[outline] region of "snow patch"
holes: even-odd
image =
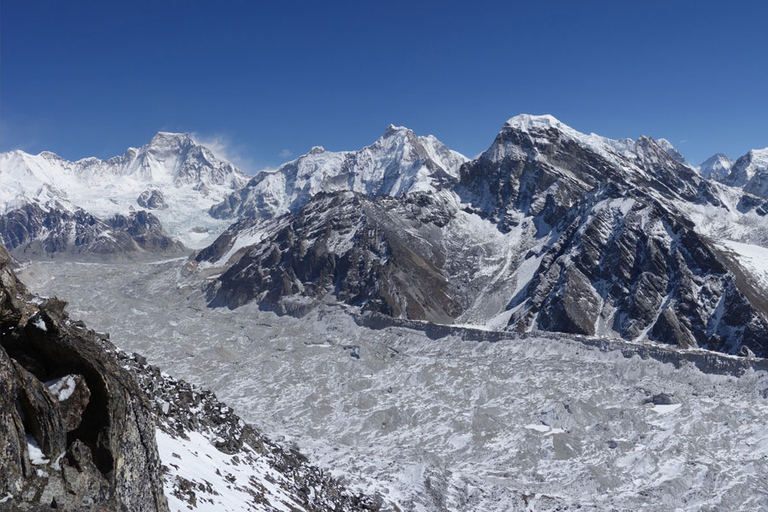
[[[45,383],[50,391],[60,402],[69,399],[75,390],[76,388],[76,382],[73,375],[68,375],[58,379],[49,381]]]

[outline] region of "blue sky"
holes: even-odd
[[[92,156],[106,158],[147,142],[156,131],[192,132],[221,148],[248,172],[277,165],[320,144],[331,150],[356,149],[375,141],[390,123],[407,126],[420,134],[432,133],[452,148],[472,157],[487,148],[506,119],[520,113],[549,113],[577,129],[614,138],[648,136],[667,138],[694,164],[719,151],[735,158],[753,148],[768,146],[768,8],[761,2],[646,1],[426,2],[307,2],[166,0],[145,2],[3,0],[0,4],[0,150],[21,149],[34,153],[48,149],[70,159]]]

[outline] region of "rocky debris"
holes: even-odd
[[[56,202],[43,205],[36,202],[26,202],[17,208],[0,215],[0,239],[13,254],[27,257],[42,256],[51,257],[64,254],[101,256],[114,255],[127,255],[143,252],[156,253],[176,253],[184,250],[184,246],[168,236],[155,216],[143,210],[125,215],[116,215],[106,220],[100,219],[80,208],[76,208]]]
[[[165,201],[165,198],[161,190],[155,189],[148,189],[141,193],[137,200],[137,204],[143,208],[153,210],[160,209],[160,210],[169,208]]]
[[[221,464],[203,460],[204,464],[216,464],[215,470],[225,481],[233,483],[229,489],[211,487],[202,474],[192,479],[181,476],[174,464],[183,466],[182,455],[175,453],[170,460],[164,460],[166,489],[169,495],[192,507],[198,502],[215,503],[219,495],[234,491],[248,495],[253,504],[248,510],[283,510],[285,506],[307,512],[334,510],[355,511],[375,511],[381,509],[381,498],[352,494],[327,472],[310,464],[305,456],[294,448],[286,448],[273,442],[250,425],[242,421],[231,408],[220,402],[212,392],[200,389],[182,380],[178,380],[164,374],[140,355],[117,351],[116,355],[122,366],[130,371],[150,398],[159,429],[183,443],[194,435],[201,435],[220,452],[227,455]],[[251,467],[257,468],[266,465],[269,469],[261,483],[254,477],[245,486],[239,477],[239,471]],[[276,484],[285,492],[284,496],[271,492],[269,484]]]
[[[120,367],[99,338],[80,323],[71,321],[64,311],[65,303],[56,299],[39,300],[29,295],[8,266],[10,258],[4,248],[0,247],[0,444],[6,448],[0,460],[0,510],[38,510],[51,507],[66,510],[168,510],[162,487],[159,458],[155,443],[153,418],[149,402],[132,377]]]
[[[301,316],[322,301],[330,299],[361,307],[365,311],[381,312],[393,316],[447,323],[460,314],[461,306],[449,293],[449,283],[441,270],[446,256],[438,238],[440,230],[454,215],[449,205],[428,194],[413,194],[399,198],[384,196],[374,200],[349,191],[330,194],[318,194],[300,211],[272,224],[260,243],[249,247],[238,260],[209,286],[207,292],[210,305],[234,308],[256,299],[262,308]],[[234,244],[237,231],[245,227],[241,223],[222,235],[212,247],[196,256],[198,261],[220,259]]]

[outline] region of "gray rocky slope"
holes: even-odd
[[[139,355],[130,355],[116,349],[106,336],[88,330],[82,322],[70,320],[64,309],[67,304],[55,298],[45,300],[31,295],[10,268],[11,256],[0,246],[0,442],[4,448],[0,460],[0,510],[16,511],[57,509],[71,511],[165,511],[209,506],[220,510],[278,511],[377,510],[378,502],[363,496],[350,494],[325,472],[311,465],[299,451],[279,446],[247,424],[211,393],[165,375]]]
[[[768,312],[763,285],[753,279],[737,257],[712,236],[705,223],[695,223],[693,211],[724,219],[733,214],[756,231],[766,228],[759,196],[704,179],[665,144],[647,137],[617,141],[580,133],[549,116],[519,116],[508,121],[487,152],[460,167],[457,178],[393,196],[340,191],[314,194],[303,206],[280,216],[241,220],[195,257],[198,267],[213,277],[207,289],[210,305],[234,308],[255,299],[266,309],[301,314],[322,302],[343,302],[366,311],[439,323],[471,323],[520,331],[541,330],[655,341],[683,347],[701,347],[733,353],[747,348],[760,355],[768,355]]]
[[[84,257],[128,257],[141,254],[171,254],[186,251],[184,245],[170,237],[163,228],[157,217],[145,210],[132,211],[126,215],[118,214],[103,220],[87,212],[81,208],[65,206],[58,202],[56,206],[44,205],[34,202],[28,202],[0,216],[0,240],[16,257],[51,257],[61,255]]]

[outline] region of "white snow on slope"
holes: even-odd
[[[729,184],[739,187],[747,185],[757,174],[763,171],[768,171],[768,148],[756,149],[750,151],[745,155],[741,157],[734,163],[728,180]]]
[[[723,240],[721,244],[737,254],[739,262],[747,269],[752,277],[759,283],[758,286],[768,290],[768,248],[727,240]]]
[[[703,162],[698,169],[701,175],[706,178],[721,180],[727,177],[734,163],[727,155],[721,153],[717,153]]]
[[[289,496],[281,487],[279,482],[284,478],[261,459],[246,445],[245,449],[255,456],[246,463],[237,456],[227,455],[216,449],[206,437],[195,431],[186,432],[188,439],[172,436],[159,428],[155,431],[160,459],[169,470],[164,474],[165,490],[171,512],[188,512],[189,503],[174,494],[176,477],[180,477],[193,483],[197,503],[194,509],[199,512],[217,512],[272,511],[291,512],[304,509]],[[252,493],[256,490],[263,494],[265,501],[260,503],[255,500]]]

